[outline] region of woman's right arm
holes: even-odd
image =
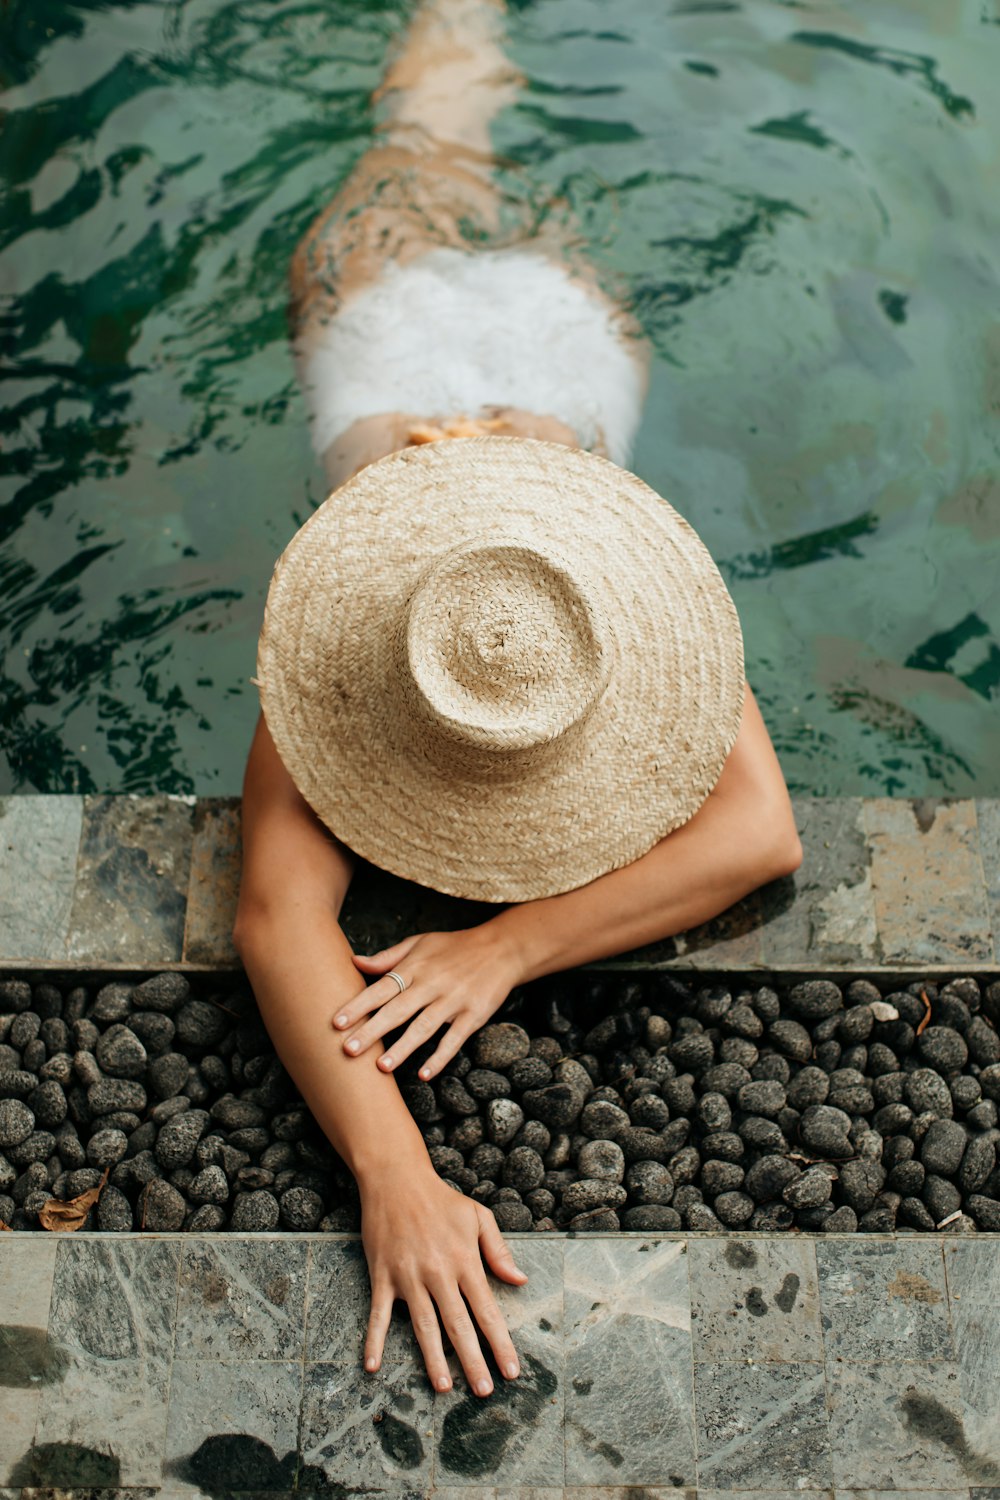
[[[365,1349],[365,1369],[378,1369],[395,1297],[406,1300],[434,1389],[445,1390],[452,1384],[442,1348],[439,1313],[473,1390],[487,1395],[492,1386],[469,1307],[505,1374],[517,1373],[517,1358],[506,1325],[485,1276],[480,1250],[497,1276],[518,1284],[524,1281],[489,1209],[457,1193],[436,1174],[423,1140],[393,1077],[376,1067],[381,1045],[354,1059],[345,1053],[328,1018],[365,987],[337,918],[352,874],[352,855],[330,835],[297,790],[281,762],[262,716],[254,736],[243,785],[243,868],[234,939],[276,1051],[323,1131],[358,1180],[362,1202],[362,1233],[372,1286],[372,1304]]]

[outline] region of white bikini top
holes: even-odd
[[[643,380],[640,364],[615,323],[613,307],[572,279],[555,261],[527,249],[464,251],[441,246],[402,266],[389,261],[374,283],[355,294],[327,324],[311,324],[295,346],[300,374],[310,412],[314,447],[320,456],[356,420],[381,413],[400,412],[429,417],[476,416],[489,406],[508,406],[561,419],[572,429],[583,447],[591,447],[602,436],[612,461],[627,466],[641,411]]]

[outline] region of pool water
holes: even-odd
[[[526,78],[521,97],[496,122],[499,178],[510,203],[572,217],[609,284],[629,296],[656,352],[634,468],[692,521],[714,555],[741,612],[750,680],[794,793],[1000,796],[1000,11],[993,0],[854,0],[849,4],[715,0],[522,0],[509,14],[509,51]],[[324,495],[286,342],[286,264],[299,237],[373,136],[371,99],[390,40],[413,8],[364,0],[169,0],[153,3],[8,0],[0,11],[2,356],[0,618],[7,645],[0,701],[0,790],[237,792],[256,713],[255,644],[274,558]]]

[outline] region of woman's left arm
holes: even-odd
[[[784,778],[757,704],[747,683],[742,725],[716,786],[693,817],[635,861],[574,890],[506,908],[480,926],[455,933],[430,933],[413,936],[370,958],[355,958],[358,968],[373,976],[397,967],[408,986],[400,995],[394,980],[378,981],[343,1010],[334,1023],[350,1035],[346,1050],[360,1053],[385,1033],[411,1020],[405,1033],[378,1062],[390,1070],[447,1023],[450,1027],[419,1076],[433,1077],[500,1005],[515,985],[689,930],[723,911],[759,887],[800,867],[802,851]]]

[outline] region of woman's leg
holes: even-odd
[[[437,245],[468,248],[471,234],[478,240],[498,233],[501,200],[492,180],[491,121],[516,92],[518,80],[501,49],[504,9],[500,0],[427,0],[416,13],[388,65],[385,77],[375,95],[383,117],[378,128],[379,143],[367,152],[307,232],[294,255],[291,268],[292,312],[297,332],[313,318],[327,319],[353,291],[373,282],[385,261],[402,263]]]

